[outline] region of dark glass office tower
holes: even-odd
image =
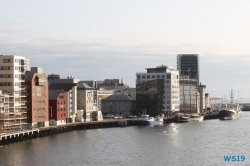
[[[162,111],[164,88],[164,79],[157,79],[159,80],[154,80],[146,82],[139,84],[136,85],[136,107],[138,111],[138,113],[142,114],[144,109],[145,111],[146,109],[146,114],[150,114],[148,115],[153,116],[159,115],[163,112]]]
[[[191,79],[192,78],[196,78],[198,80],[198,84],[200,80],[199,69],[199,55],[197,54],[180,54],[178,55],[177,56],[177,69],[180,71],[180,75],[189,75]]]

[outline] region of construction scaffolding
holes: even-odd
[[[0,130],[1,132],[5,132],[19,130],[26,128],[27,124],[27,107],[22,107],[18,98],[15,98],[14,95],[9,95],[0,93],[0,126],[1,126]]]

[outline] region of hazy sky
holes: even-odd
[[[99,80],[116,78],[121,79],[131,87],[135,87],[136,72],[146,72],[145,68],[158,66],[162,64],[176,67],[177,54],[191,53],[200,54],[201,70],[201,83],[207,85],[206,91],[213,97],[229,96],[230,90],[234,90],[235,98],[244,98],[250,103],[249,73],[250,64],[250,0],[177,0],[104,0],[42,0],[10,0],[0,0],[0,55],[13,55],[23,56],[31,60],[31,66],[38,66],[43,68],[46,74],[59,74],[63,77],[74,76],[82,80],[88,80],[92,79]]]

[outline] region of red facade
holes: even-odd
[[[62,92],[58,93],[58,94],[57,98],[53,99],[49,99],[49,117],[50,119],[54,119],[56,121],[65,121],[66,123],[66,113],[67,109],[66,104],[66,99],[63,92]]]
[[[27,106],[28,110],[28,120],[27,120],[29,125],[31,124],[33,128],[34,126],[41,127],[45,127],[49,120],[48,103],[48,82],[45,74],[35,73],[34,73],[32,78],[27,81],[27,94],[28,92],[27,98],[28,102]]]

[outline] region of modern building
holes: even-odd
[[[132,111],[136,110],[135,109],[135,103],[137,101],[133,98],[129,96],[125,95],[112,95],[102,100],[102,110],[103,114],[111,114],[115,115],[117,114],[125,116],[125,117],[131,115]]]
[[[66,98],[63,90],[49,90],[49,113],[50,125],[59,125],[66,124],[66,119],[67,119],[66,115],[67,113]]]
[[[153,93],[157,93],[155,92],[156,88],[159,92],[162,89],[164,89],[161,95],[158,99],[162,98],[161,99],[161,103],[162,103],[161,107],[159,111],[163,113],[167,113],[175,111],[179,111],[179,71],[174,69],[173,68],[169,66],[161,65],[162,66],[158,66],[155,68],[146,68],[147,72],[145,73],[136,73],[136,85],[137,87],[141,84],[151,81],[156,80],[163,80],[163,83],[159,82],[153,84],[156,84],[153,86],[164,86],[162,87],[154,87],[153,89]],[[136,89],[136,101],[140,100],[138,97],[138,89]],[[151,93],[149,89],[149,93]],[[147,109],[149,108],[144,108]]]
[[[77,84],[79,81],[80,80],[73,77],[69,77],[65,79],[54,79],[49,81],[49,90],[62,90],[64,91],[64,95],[66,99],[66,111],[67,123],[72,123],[76,122],[77,111]]]
[[[11,97],[7,94],[2,94],[2,92],[0,89],[0,133],[3,132],[11,131],[12,129],[12,124],[14,120],[17,120],[13,118],[10,118],[10,115],[12,115],[9,111],[10,103],[9,98]]]
[[[198,80],[198,84],[199,84],[200,78],[200,66],[199,55],[197,54],[180,54],[178,55],[177,56],[177,68],[179,71],[181,76],[182,75],[189,75],[191,79],[192,78],[196,78]]]
[[[187,75],[182,75],[181,74],[179,83],[180,89],[180,112],[185,113],[200,113],[200,94],[198,88],[198,80],[195,78],[191,78]]]
[[[131,113],[137,115],[139,115],[145,113],[145,112],[151,116],[155,116],[159,115],[163,113],[164,97],[164,86],[165,80],[163,79],[157,79],[159,80],[146,81],[148,82],[141,83],[136,85],[136,112]],[[170,109],[171,105],[171,101],[169,99],[169,106],[167,106],[167,109]]]
[[[6,111],[5,109],[6,116],[8,113],[9,121],[8,126],[4,126],[7,127],[9,131],[10,130],[17,130],[22,129],[27,127],[27,109],[26,88],[24,77],[25,72],[30,70],[30,61],[24,57],[13,55],[0,55],[0,90],[2,90],[2,94],[8,94],[9,96],[9,107]]]
[[[49,126],[49,114],[48,107],[49,103],[48,100],[49,96],[48,91],[48,83],[47,78],[45,73],[44,75],[42,68],[37,67],[33,67],[32,66],[31,71],[27,71],[25,74],[27,91],[27,112],[28,118],[27,120],[28,124],[28,128],[47,127]]]

